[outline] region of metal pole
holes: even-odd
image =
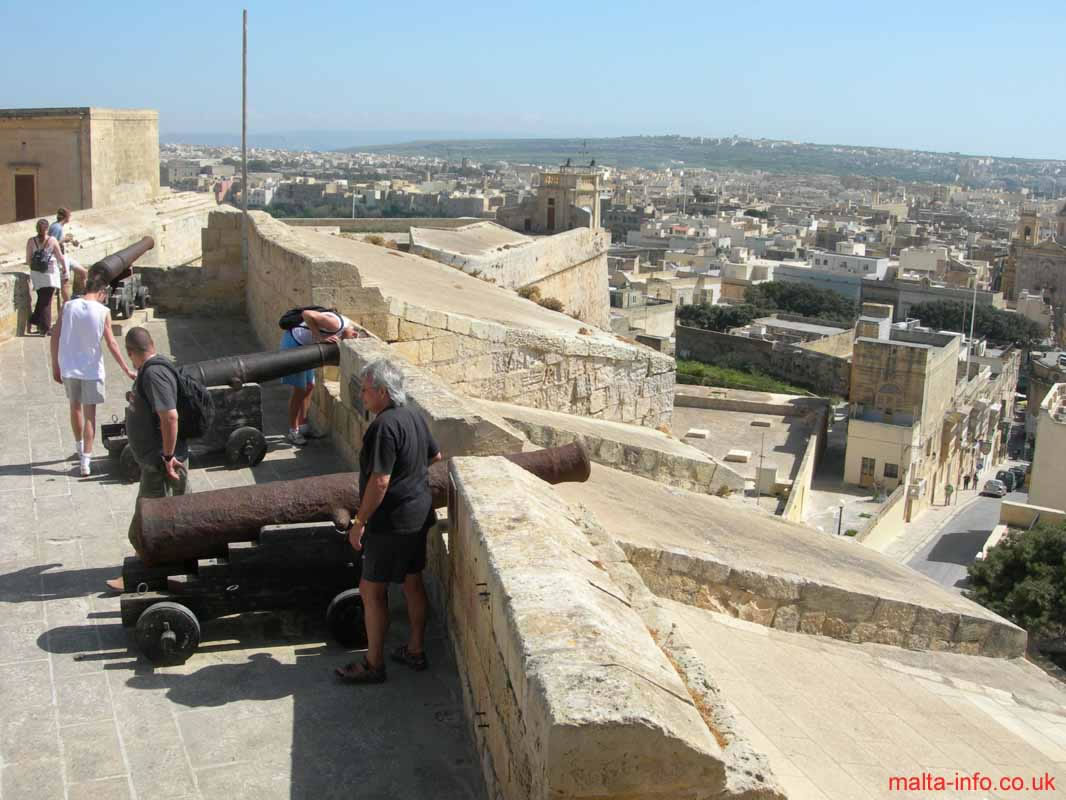
[[[249,191],[247,165],[247,48],[248,26],[248,11],[244,8],[243,13],[242,57],[242,163],[241,167],[242,181],[242,192],[241,196],[242,216],[241,261],[244,274],[248,273],[248,197]]]

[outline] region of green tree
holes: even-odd
[[[705,303],[681,306],[677,314],[677,321],[682,325],[720,332],[726,331],[732,328],[746,325],[759,316],[763,315],[763,311],[749,305],[712,305]]]
[[[1043,338],[1039,325],[1018,313],[977,305],[973,327],[975,335],[995,344],[1004,345],[1013,344],[1029,350]],[[936,330],[953,331],[969,335],[971,304],[955,301],[936,301],[914,305],[910,308],[908,315],[921,321],[922,325]]]
[[[969,566],[970,587],[966,593],[973,600],[1014,622],[1036,636],[1053,638],[1063,636],[1066,631],[1066,523],[1054,525],[1041,524],[1029,531],[1012,533],[990,550],[986,558]]]
[[[745,291],[745,299],[749,304],[762,308],[785,313],[819,318],[851,324],[857,319],[858,311],[856,303],[831,290],[820,289],[802,284],[778,281],[771,281],[748,287]]]

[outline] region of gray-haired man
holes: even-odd
[[[410,624],[409,642],[392,652],[393,660],[417,670],[425,670],[424,637],[427,601],[421,573],[426,562],[426,536],[435,521],[427,467],[441,458],[440,450],[421,415],[408,406],[401,371],[389,361],[379,360],[367,365],[361,372],[363,406],[376,416],[364,435],[360,457],[360,507],[353,517],[349,538],[354,549],[363,551],[360,590],[364,605],[368,644],[366,659],[335,670],[340,679],[355,683],[382,683],[385,679],[384,642],[388,627],[387,589],[390,582],[403,584]]]

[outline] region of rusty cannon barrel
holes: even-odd
[[[286,350],[245,354],[192,363],[181,367],[182,371],[200,381],[206,386],[228,386],[237,389],[246,383],[259,383],[327,365],[339,365],[339,346],[335,343],[316,343]]]
[[[101,273],[105,275],[109,284],[113,286],[117,282],[131,275],[133,263],[145,253],[154,248],[154,239],[148,235],[131,245],[107,256],[93,264],[89,269],[90,274]]]
[[[138,501],[133,528],[133,542],[138,555],[149,565],[226,555],[228,542],[254,541],[264,525],[324,521],[345,521],[349,511],[359,508],[358,473],[336,473],[327,475],[164,498],[143,498]],[[590,463],[584,444],[576,442],[565,446],[526,453],[509,454],[505,457],[549,483],[586,481],[590,473]],[[430,466],[429,476],[434,508],[447,505],[448,459]]]

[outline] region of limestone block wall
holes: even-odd
[[[383,287],[363,282],[358,266],[317,251],[297,231],[259,211],[250,213],[249,270],[246,293],[249,319],[263,348],[276,347],[281,333],[276,321],[287,308],[314,304],[337,308],[383,340],[394,344],[395,353],[417,366],[429,369],[460,394],[654,427],[669,422],[673,401],[674,363],[670,356],[590,330],[588,335],[537,331],[422,307],[387,294]],[[228,224],[221,215],[212,215],[206,237],[205,264],[209,262],[214,229]]]
[[[31,292],[28,274],[16,273],[0,274],[0,342],[6,341],[18,335],[27,328],[30,313],[32,309],[30,304]]]
[[[478,398],[654,427],[670,421],[675,373],[673,359],[645,347],[599,337],[538,332],[441,312],[429,312],[407,304],[399,321],[397,349],[414,363],[430,368],[458,391]]]
[[[365,365],[379,358],[388,358],[403,371],[409,402],[423,413],[444,457],[460,455],[490,455],[519,452],[525,441],[521,434],[501,418],[488,412],[474,410],[464,399],[453,392],[436,376],[405,361],[390,345],[375,338],[360,338],[342,343],[338,381],[317,380],[312,405],[312,421],[320,430],[329,431],[332,440],[354,469],[357,465],[363,436],[371,419],[362,407],[357,375]]]
[[[856,643],[874,642],[920,650],[948,651],[962,654],[1014,658],[1025,654],[1027,632],[1003,619],[974,616],[866,594],[790,576],[735,569],[728,564],[679,549],[655,548],[618,542],[651,591],[664,597],[787,631],[822,635]]]
[[[491,796],[510,799],[629,798],[772,796],[729,792],[724,743],[707,724],[677,672],[624,595],[597,559],[597,553],[580,529],[572,511],[549,486],[501,459],[461,458],[451,463],[453,490],[449,504],[448,562],[443,590],[471,727]]]
[[[440,229],[453,229],[465,227],[478,220],[469,217],[451,218],[439,217],[417,218],[412,217],[394,218],[371,217],[367,218],[280,218],[285,224],[296,227],[335,227],[343,232],[358,233],[406,233],[413,227]]]
[[[691,455],[684,455],[662,448],[612,438],[606,430],[599,436],[585,431],[578,433],[563,426],[531,421],[502,411],[504,419],[523,433],[532,443],[545,448],[565,445],[580,438],[584,441],[592,461],[669,485],[695,492],[714,494],[724,488],[734,491],[744,491],[745,478],[694,447]]]
[[[435,246],[430,242],[419,242],[416,231],[412,233],[411,252],[488,279],[504,288],[538,287],[542,297],[553,297],[563,302],[564,312],[604,329],[609,327],[609,296],[607,280],[607,253],[610,242],[609,233],[602,229],[578,228],[551,236],[529,238],[525,241],[494,248],[487,252],[467,253]],[[469,227],[471,237],[477,237],[477,230],[483,226],[495,227],[494,223],[477,223]]]
[[[208,214],[218,207],[213,195],[189,192],[165,194],[149,202],[77,211],[66,229],[79,243],[66,245],[66,252],[86,266],[148,235],[155,239],[155,246],[137,261],[137,266],[158,265],[182,265],[201,257],[201,230],[208,222]],[[34,221],[0,225],[0,271],[15,270],[29,272],[25,262],[26,241],[35,234]],[[54,220],[54,208],[49,218]]]

